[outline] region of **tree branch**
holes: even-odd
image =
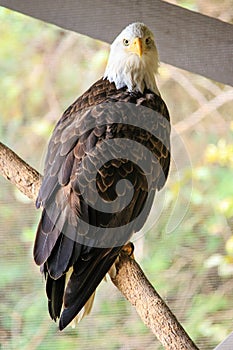
[[[159,295],[154,289],[135,260],[130,257],[126,253],[122,252],[117,263],[117,273],[112,280],[115,285],[135,308],[142,320],[151,330],[154,333],[166,350],[199,350],[189,337],[174,315]],[[41,180],[40,174],[6,146],[0,143],[0,173],[13,184],[23,193],[28,197],[35,201],[40,186]]]
[[[145,325],[147,325],[156,336],[166,350],[196,350],[198,349],[185,331],[169,308],[147,279],[144,273],[136,261],[122,251],[117,267],[117,272],[116,277],[111,279],[116,286],[135,308]]]
[[[0,172],[2,175],[4,177],[12,183],[24,194],[29,198],[35,201],[39,190],[41,181],[41,177],[39,173],[16,154],[10,149],[6,146],[0,142]]]

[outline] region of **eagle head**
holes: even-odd
[[[145,89],[149,89],[157,94],[159,94],[155,79],[155,75],[157,72],[159,63],[157,49],[154,40],[153,34],[145,24],[136,22],[129,25],[120,33],[112,43],[107,66],[105,71],[104,78],[107,78],[110,82],[114,82],[118,90],[123,87],[127,87],[129,91],[138,91],[143,93]]]

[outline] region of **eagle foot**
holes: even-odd
[[[121,251],[131,257],[134,258],[133,251],[134,253],[134,246],[132,242],[128,242],[127,244],[122,247]]]

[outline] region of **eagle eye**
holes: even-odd
[[[129,46],[129,40],[128,39],[124,39],[123,42],[124,46]]]
[[[145,41],[146,45],[149,45],[151,42],[151,38],[149,37],[147,37]]]

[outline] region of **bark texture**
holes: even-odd
[[[156,336],[166,350],[191,350],[198,349],[191,339],[189,337],[174,315],[157,292],[156,291],[148,280],[137,262],[128,255],[122,252],[117,266],[117,274],[112,280],[116,286],[135,308],[145,325],[147,325]]]
[[[41,177],[39,173],[22,159],[19,156],[6,146],[0,142],[0,172],[2,175],[4,177],[12,183],[24,194],[30,199],[35,200],[37,196],[40,187]]]
[[[166,350],[198,350],[197,346],[192,341],[171,311],[150,283],[141,269],[137,262],[124,252],[122,252],[117,263],[117,272],[112,280],[115,285],[135,308],[145,325],[147,325],[156,336]],[[0,173],[20,190],[24,194],[29,198],[35,201],[41,182],[41,175],[11,150],[0,142]]]

